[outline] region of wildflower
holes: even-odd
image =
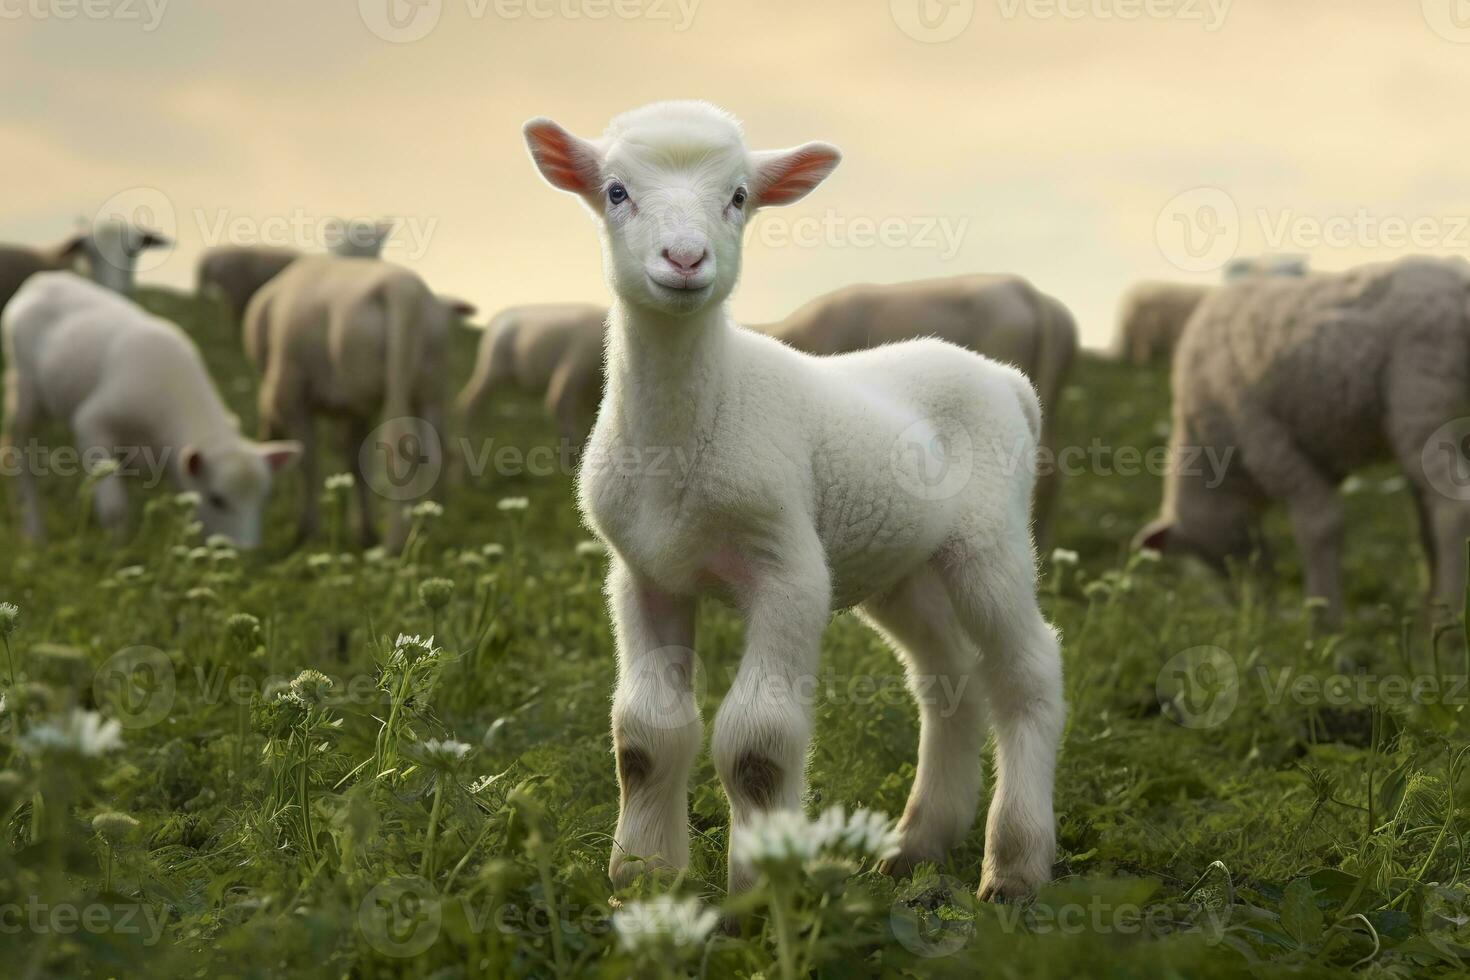
[[[797,811],[776,811],[759,814],[746,825],[736,830],[732,843],[732,854],[736,859],[758,866],[780,865],[789,862],[803,864],[817,858],[849,855],[882,859],[898,852],[898,835],[889,819],[881,814],[861,808],[848,816],[837,806],[826,811],[813,822]]]
[[[504,512],[517,511],[522,511],[527,509],[529,505],[529,499],[525,497],[510,497],[500,499],[497,503],[497,509]]]
[[[93,830],[112,846],[117,846],[127,841],[139,829],[139,821],[127,814],[113,811],[106,811],[96,815],[92,821]]]
[[[418,589],[418,594],[421,602],[431,611],[437,611],[447,605],[453,596],[455,586],[452,580],[445,578],[430,578],[421,583]]]
[[[181,510],[191,510],[197,508],[201,501],[201,496],[197,492],[191,491],[184,491],[175,495],[173,499],[176,506]]]
[[[205,547],[199,546],[189,550],[187,557],[191,562],[199,563],[203,563],[209,560],[212,556],[210,550]]]
[[[380,564],[386,561],[388,557],[387,549],[382,546],[375,546],[366,550],[363,554],[363,562],[370,564]]]
[[[232,552],[236,550],[231,539],[224,535],[220,534],[212,534],[207,537],[205,541],[205,545],[212,550],[221,551],[228,551]]]
[[[443,507],[435,501],[425,500],[412,507],[410,511],[410,516],[415,519],[436,519],[442,517],[444,513]]]
[[[1142,562],[1153,563],[1159,562],[1162,556],[1158,550],[1150,548],[1143,548],[1137,552],[1137,559]]]
[[[188,590],[185,595],[186,599],[191,602],[200,603],[218,601],[218,594],[212,589],[208,587],[195,587]]]
[[[355,481],[353,475],[349,473],[338,473],[327,477],[324,482],[324,486],[327,492],[350,491],[355,485]]]
[[[315,553],[307,557],[307,567],[315,571],[320,571],[330,567],[333,563],[333,556],[325,553]]]
[[[333,686],[333,681],[321,672],[314,669],[304,669],[292,680],[289,688],[291,696],[300,703],[307,706],[320,706],[326,703]]]
[[[419,635],[399,634],[394,645],[395,653],[401,655],[411,664],[422,658],[434,656],[437,652],[433,635],[426,640]]]
[[[429,739],[414,746],[414,754],[425,764],[436,769],[450,771],[458,767],[472,749],[472,745],[452,739]]]
[[[34,754],[52,752],[94,757],[122,748],[121,727],[117,721],[103,719],[99,713],[74,708],[62,719],[34,727],[21,738],[22,748]]]
[[[131,580],[143,578],[146,574],[146,568],[142,565],[130,565],[119,569],[114,573],[114,577],[120,580]]]
[[[695,898],[680,899],[665,895],[650,899],[629,901],[612,914],[612,923],[624,950],[631,951],[670,944],[676,947],[694,947],[703,944],[718,923],[718,915]]]
[[[481,555],[470,551],[460,552],[457,558],[457,563],[467,568],[480,568],[486,566],[486,559]]]
[[[599,540],[584,540],[577,543],[575,550],[576,557],[592,559],[603,557],[607,554],[606,546]]]
[[[18,626],[20,611],[19,607],[13,603],[4,602],[0,604],[0,635],[8,636],[15,632]]]
[[[1079,556],[1076,551],[1060,548],[1056,548],[1052,554],[1051,559],[1052,563],[1056,565],[1076,565],[1079,560]]]
[[[260,619],[248,613],[237,613],[230,616],[226,621],[226,629],[230,636],[243,646],[254,641],[260,632]]]
[[[495,561],[504,557],[505,550],[503,545],[496,543],[485,544],[481,549],[481,554],[488,560]]]

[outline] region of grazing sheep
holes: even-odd
[[[99,222],[90,231],[77,233],[58,246],[46,249],[36,249],[19,246],[0,246],[0,311],[4,308],[23,283],[34,274],[47,271],[70,271],[81,261],[93,280],[123,295],[131,295],[136,257],[144,250],[171,244],[168,239],[156,233],[118,222]]]
[[[684,867],[688,862],[687,777],[702,740],[692,682],[696,596],[713,593],[742,611],[747,639],[737,676],[714,721],[712,753],[738,828],[763,810],[800,808],[811,719],[809,689],[832,611],[855,606],[907,659],[922,717],[918,769],[890,872],[938,859],[970,830],[978,801],[987,712],[997,740],[998,781],[988,823],[980,895],[1001,900],[1027,894],[1049,878],[1054,851],[1053,772],[1064,717],[1058,637],[1038,610],[1029,517],[1033,474],[1011,456],[1017,446],[1034,454],[1042,423],[1037,395],[1021,372],[939,340],[918,340],[839,357],[813,357],[732,322],[724,306],[738,278],[743,227],[756,209],[799,201],[837,166],[838,150],[820,142],[780,151],[749,152],[734,118],[702,102],[651,105],[615,118],[600,141],[584,141],[543,117],[526,123],[525,136],[537,168],[553,186],[577,194],[598,218],[612,302],[608,331],[605,393],[579,478],[580,508],[612,553],[607,589],[619,651],[612,734],[622,796],[609,874],[621,886],[644,864]],[[946,711],[924,692],[935,678],[961,695]],[[731,860],[730,888],[747,888],[754,869]]]
[[[303,445],[304,502],[297,535],[301,540],[315,532],[319,521],[315,416],[328,415],[345,419],[346,453],[355,471],[362,539],[369,544],[375,538],[371,490],[362,449],[376,418],[385,418],[388,430],[380,444],[389,466],[398,466],[411,483],[418,472],[437,475],[442,459],[438,433],[442,428],[446,350],[452,316],[472,314],[472,306],[435,297],[419,277],[407,269],[374,259],[315,256],[298,259],[262,288],[248,304],[245,316],[246,354],[263,375],[258,405],[264,430],[298,439]],[[394,551],[403,545],[406,532],[402,506],[389,507],[387,543]]]
[[[79,233],[56,247],[44,249],[36,249],[20,246],[0,246],[0,310],[2,310],[20,287],[31,276],[39,272],[70,270],[76,262],[84,247],[84,236]]]
[[[243,438],[210,378],[197,348],[177,326],[148,314],[127,299],[69,272],[42,272],[28,279],[0,317],[6,363],[4,426],[0,446],[8,454],[21,453],[46,419],[68,422],[90,471],[103,458],[119,458],[123,467],[167,466],[180,488],[198,493],[198,517],[207,532],[225,535],[242,547],[255,547],[260,542],[262,510],[270,489],[273,473],[296,458],[301,448],[294,442],[255,443]],[[98,521],[117,532],[126,525],[128,505],[121,473],[102,476],[93,490]],[[33,467],[25,464],[17,472],[23,532],[33,540],[43,538],[43,525],[36,496]]]
[[[205,252],[198,262],[196,293],[202,297],[212,293],[218,294],[224,302],[232,324],[241,324],[249,301],[263,286],[301,256],[300,252],[291,249],[263,246],[227,246],[216,246]]]
[[[1470,533],[1470,504],[1435,488],[1460,485],[1463,465],[1453,443],[1443,453],[1430,436],[1470,408],[1470,267],[1459,261],[1410,259],[1303,278],[1258,278],[1220,288],[1198,308],[1181,339],[1173,365],[1173,464],[1165,486],[1162,517],[1141,532],[1134,543],[1158,550],[1187,550],[1223,570],[1228,560],[1248,557],[1257,539],[1256,514],[1269,501],[1285,502],[1303,561],[1307,594],[1326,600],[1326,620],[1340,621],[1343,599],[1339,573],[1342,509],[1335,488],[1351,471],[1384,458],[1398,461],[1412,487],[1430,566],[1432,596],[1457,608],[1465,592],[1464,544]],[[1204,450],[1218,459],[1234,454],[1223,476],[1198,463]]]
[[[1165,360],[1173,353],[1186,324],[1194,311],[1214,287],[1187,283],[1152,281],[1137,284],[1125,294],[1120,309],[1117,340],[1118,354],[1132,364],[1142,366]]]
[[[523,392],[542,395],[549,415],[556,421],[562,437],[572,443],[580,443],[590,429],[601,396],[603,343],[607,308],[588,304],[544,304],[510,308],[496,315],[487,326],[479,346],[474,372],[457,400],[456,414],[464,427],[481,411],[490,393],[510,384]]]
[[[884,285],[857,285],[834,291],[804,305],[779,323],[753,328],[777,337],[808,354],[825,355],[854,352],[885,344],[932,336],[1012,365],[1023,371],[1037,389],[1045,413],[1041,443],[1056,459],[1054,420],[1078,345],[1076,323],[1064,305],[1020,277],[1005,275],[971,275]],[[1054,466],[1039,475],[1034,506],[1035,538],[1040,545],[1048,541],[1059,476]]]

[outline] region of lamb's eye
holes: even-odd
[[[210,493],[207,497],[208,504],[214,509],[223,511],[228,509],[228,500],[220,494],[216,493]]]
[[[608,188],[607,193],[608,199],[611,205],[616,206],[627,200],[628,195],[625,187],[619,182],[613,182]]]
[[[736,190],[731,201],[733,207],[740,209],[745,205],[747,198],[747,192],[745,188],[741,187]]]

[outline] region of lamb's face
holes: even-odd
[[[233,439],[209,448],[187,447],[180,453],[180,484],[198,496],[197,515],[206,535],[222,535],[242,549],[252,549],[260,545],[263,514],[275,473],[295,460],[302,450],[297,442],[254,443],[241,439]]]
[[[656,103],[616,118],[598,143],[578,139],[549,120],[535,119],[526,125],[526,138],[538,168],[553,186],[579,194],[600,221],[608,286],[626,303],[674,316],[690,315],[720,304],[731,294],[739,275],[743,229],[757,207],[797,201],[832,171],[841,157],[834,147],[815,143],[787,151],[752,153],[746,149],[738,124],[727,113],[701,102]]]
[[[97,223],[80,244],[86,255],[90,277],[102,286],[124,295],[131,295],[137,258],[147,249],[172,245],[171,241],[160,234],[120,221],[103,221]]]

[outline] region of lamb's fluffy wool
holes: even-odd
[[[0,318],[6,360],[4,446],[21,447],[48,417],[69,424],[89,465],[116,455],[139,472],[166,466],[182,489],[199,493],[198,514],[207,532],[223,534],[246,548],[260,543],[262,509],[270,487],[272,471],[295,459],[301,449],[297,443],[254,444],[243,438],[213,384],[196,347],[175,325],[149,315],[124,297],[69,272],[48,272],[33,276],[21,288]],[[94,489],[95,507],[103,524],[120,531],[127,517],[127,496],[119,473],[102,477]],[[43,535],[31,466],[22,468],[17,481],[23,507],[23,529],[34,539]]]
[[[1416,259],[1303,278],[1256,278],[1221,288],[1198,308],[1182,337],[1173,366],[1173,444],[1177,463],[1202,446],[1233,461],[1217,487],[1203,470],[1175,466],[1166,484],[1162,519],[1143,533],[1142,543],[1188,548],[1217,564],[1249,554],[1255,513],[1268,500],[1285,501],[1304,560],[1307,594],[1327,599],[1331,619],[1341,614],[1342,593],[1338,571],[1342,514],[1335,487],[1352,470],[1382,459],[1397,460],[1412,487],[1431,564],[1433,596],[1456,607],[1463,599],[1464,543],[1470,531],[1470,504],[1443,489],[1456,487],[1465,463],[1455,440],[1438,447],[1430,438],[1440,427],[1465,414],[1470,393],[1470,269],[1462,260]]]
[[[607,277],[614,296],[607,345],[607,388],[580,476],[579,497],[586,518],[613,552],[608,588],[620,657],[612,727],[622,795],[610,872],[621,883],[644,863],[687,864],[687,777],[701,740],[692,684],[695,598],[709,592],[734,604],[746,619],[746,646],[736,679],[715,720],[712,750],[738,828],[762,811],[800,807],[811,710],[808,681],[816,670],[822,632],[833,610],[854,606],[904,654],[921,696],[935,677],[959,694],[954,705],[923,695],[919,768],[890,869],[937,858],[970,828],[978,801],[987,701],[997,739],[999,779],[989,821],[981,894],[991,898],[1024,895],[1049,877],[1054,848],[1051,781],[1063,716],[1057,639],[1036,606],[1029,511],[1041,417],[1037,396],[1021,372],[938,340],[920,340],[837,357],[815,358],[732,323],[724,305],[739,273],[741,232],[755,208],[798,200],[836,167],[838,151],[818,142],[783,151],[749,152],[729,115],[697,102],[652,105],[618,117],[599,142],[578,139],[544,118],[526,124],[527,139],[537,165],[552,185],[578,194],[601,220]],[[752,870],[732,854],[731,888],[749,885]]]

